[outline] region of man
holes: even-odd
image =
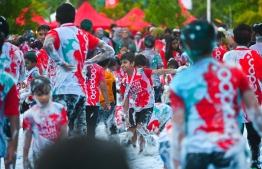
[[[248,168],[246,159],[245,140],[240,131],[240,125],[237,120],[240,116],[241,102],[241,97],[249,111],[249,117],[253,120],[253,124],[261,135],[262,124],[260,119],[262,118],[260,107],[251,88],[244,72],[237,67],[234,67],[221,63],[213,58],[211,54],[215,44],[216,38],[216,33],[214,26],[205,21],[193,21],[182,30],[181,37],[183,45],[190,58],[193,62],[192,66],[176,75],[170,85],[171,92],[170,97],[173,113],[172,159],[176,168],[181,164],[183,169],[200,168],[209,168],[212,164],[215,168],[234,169],[244,169]]]
[[[82,70],[86,70],[84,66],[88,50],[93,48],[97,46],[101,48],[101,53],[86,61],[86,64],[91,64],[107,58],[114,55],[114,50],[104,42],[91,35],[84,31],[78,28],[73,24],[75,19],[75,8],[69,3],[63,3],[56,9],[56,19],[60,27],[50,31],[47,36],[44,43],[44,47],[49,55],[56,63],[60,69],[56,76],[56,79],[53,94],[53,101],[55,101],[64,104],[67,108],[69,131],[69,135],[86,135],[85,114],[86,90],[85,79],[85,74],[87,73]]]
[[[244,24],[240,24],[233,29],[234,36],[234,40],[238,46],[233,50],[226,53],[223,58],[224,62],[236,65],[242,68],[243,71],[245,72],[251,86],[259,104],[262,105],[262,95],[260,85],[259,83],[262,81],[262,59],[260,55],[257,51],[248,48],[251,41],[252,30],[249,25]],[[253,129],[252,121],[249,117],[245,111],[244,116],[245,120],[244,123],[246,127],[247,131],[247,136],[248,142],[250,146],[252,157],[252,168],[260,169],[260,164],[259,160],[260,152],[260,146],[261,138],[254,128]]]

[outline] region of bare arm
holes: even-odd
[[[31,169],[32,167],[28,158],[29,151],[31,143],[32,137],[32,131],[26,130],[24,132],[24,139],[23,154],[23,167],[27,169]]]
[[[229,36],[225,29],[222,31],[228,41],[228,44],[234,48],[238,47],[237,46],[236,42]]]
[[[14,115],[16,116],[9,116],[9,118],[11,126],[11,143],[8,145],[7,150],[7,154],[5,159],[5,163],[6,165],[10,165],[12,163],[16,160],[16,154],[18,142],[19,127],[20,129],[19,122],[19,115]]]
[[[100,86],[100,89],[103,96],[105,100],[106,105],[110,105],[108,91],[106,87],[106,84],[104,80],[99,82]]]
[[[187,68],[187,66],[182,66],[177,69],[162,69],[152,70],[152,74],[164,75],[167,74],[174,74],[178,73],[182,70]]]
[[[98,47],[100,48],[102,52],[98,54],[92,58],[86,61],[85,64],[87,65],[99,62],[100,61],[104,60],[110,57],[113,57],[115,53],[114,49],[106,43],[104,41],[100,40],[97,46]]]
[[[262,136],[262,112],[259,104],[255,96],[253,91],[251,90],[244,92],[242,95],[243,100],[247,109],[248,116],[251,120],[254,127],[258,133]]]
[[[65,124],[61,126],[60,127],[60,138],[59,139],[61,140],[66,139],[68,134],[67,133],[67,126],[69,125]]]

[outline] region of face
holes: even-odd
[[[19,44],[18,36],[16,35],[12,35],[11,40],[12,38],[12,44],[16,45],[20,45]]]
[[[125,47],[123,47],[120,49],[120,53],[123,54],[127,52],[129,50]]]
[[[33,68],[36,64],[35,62],[32,62],[27,59],[25,59],[25,64],[26,70],[29,70]]]
[[[128,60],[124,59],[126,60],[122,60],[121,62],[121,66],[123,71],[128,73],[129,72],[133,70],[134,68],[134,64],[136,63],[132,62],[132,63]]]
[[[128,38],[128,31],[127,30],[123,30],[122,33],[122,38]]]
[[[178,48],[180,43],[179,42],[178,40],[173,40],[172,43],[172,49],[177,49]]]
[[[37,34],[37,39],[42,43],[44,43],[45,38],[48,31],[46,30],[40,30]]]
[[[50,90],[47,86],[46,89],[45,88],[44,93],[35,91],[33,95],[34,98],[38,105],[41,107],[45,106],[49,103],[50,99]]]

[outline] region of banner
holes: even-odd
[[[105,4],[106,8],[113,8],[118,4],[118,0],[105,0]]]

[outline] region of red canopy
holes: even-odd
[[[135,7],[127,14],[123,17],[116,21],[116,24],[120,27],[126,27],[128,28],[132,31],[137,31],[141,30],[145,27],[147,27],[151,25],[143,20],[145,14],[142,10]]]
[[[93,25],[93,29],[100,28],[98,27],[105,29],[109,29],[111,24],[115,22],[113,20],[108,18],[104,15],[99,14],[88,2],[84,2],[78,9],[76,13],[75,21],[75,25],[80,26],[81,21],[84,19],[88,19],[92,21]]]

